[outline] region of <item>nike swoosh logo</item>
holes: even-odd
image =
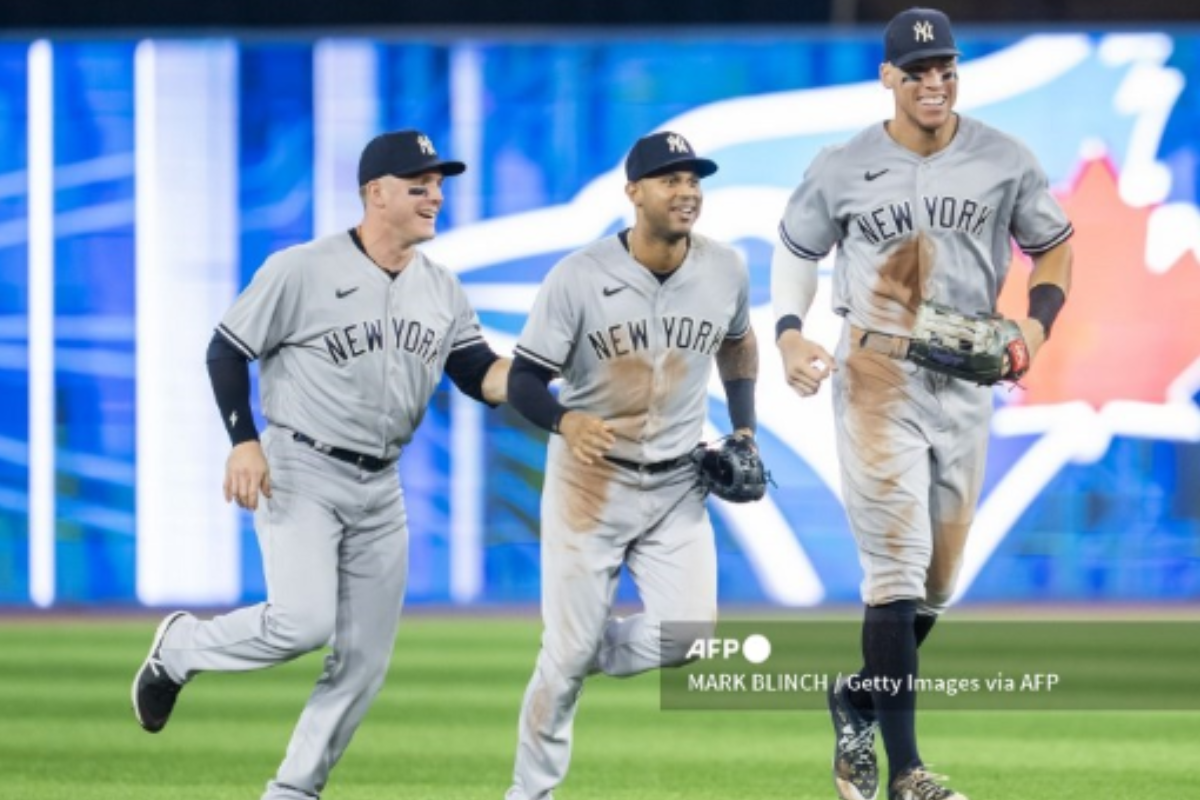
[[[337,298],[340,299],[344,298],[353,293],[357,291],[359,287],[352,287],[352,288],[344,290],[339,289],[335,291]]]
[[[612,296],[622,291],[628,287],[625,285],[620,285],[620,286],[611,288],[605,287],[603,290],[603,295],[607,297]]]
[[[869,182],[873,181],[891,170],[887,169],[884,169],[880,171],[873,173],[868,170],[865,174],[865,180]]]

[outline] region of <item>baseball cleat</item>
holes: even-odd
[[[182,685],[169,677],[160,657],[161,645],[169,627],[180,618],[186,616],[186,612],[174,612],[163,619],[157,629],[147,657],[136,674],[132,684],[132,707],[139,723],[147,732],[156,733],[164,728],[172,712]]]
[[[879,776],[875,748],[875,736],[879,723],[867,719],[845,696],[845,678],[840,675],[828,694],[828,704],[835,732],[836,741],[832,773],[836,789],[841,800],[875,800],[879,787]]]
[[[965,796],[941,784],[948,778],[929,772],[925,767],[917,767],[903,773],[892,782],[888,794],[888,800],[969,800]]]

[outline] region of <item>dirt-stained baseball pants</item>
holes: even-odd
[[[846,324],[836,355],[839,367],[833,378],[835,415],[843,497],[864,572],[862,599],[869,606],[907,598],[919,600],[922,613],[941,614],[953,594],[967,537],[982,486],[992,411],[992,391],[860,346],[861,331]]]
[[[686,464],[659,474],[648,474],[602,461],[586,467],[572,456],[559,436],[551,437],[542,502],[542,646],[522,706],[513,785],[506,800],[543,800],[564,779],[569,764],[573,722],[585,676],[599,672],[623,678],[660,667],[684,664],[691,641],[674,641],[661,637],[662,622],[715,623],[717,578],[714,536],[701,490],[697,487],[694,468]],[[643,613],[621,619],[610,616],[621,564],[627,564],[644,606]]]

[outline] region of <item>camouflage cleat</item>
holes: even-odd
[[[879,724],[869,720],[851,704],[845,694],[845,678],[840,676],[828,694],[828,704],[835,732],[836,742],[832,773],[836,789],[841,800],[875,800],[879,787],[879,776],[875,748],[875,736]]]
[[[929,772],[923,767],[917,767],[901,774],[890,786],[887,800],[969,800],[966,796],[942,785],[941,781],[946,781],[947,777]]]

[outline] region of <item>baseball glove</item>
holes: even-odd
[[[1018,381],[1030,366],[1030,356],[1025,340],[1015,322],[996,315],[967,315],[938,304],[926,301],[920,306],[906,358],[922,367],[982,385],[991,385],[1003,381]]]
[[[730,502],[742,503],[760,500],[764,496],[767,483],[771,481],[770,473],[766,470],[752,438],[729,436],[719,440],[711,445],[700,443],[693,452],[692,457],[697,466],[699,483],[705,491]]]

